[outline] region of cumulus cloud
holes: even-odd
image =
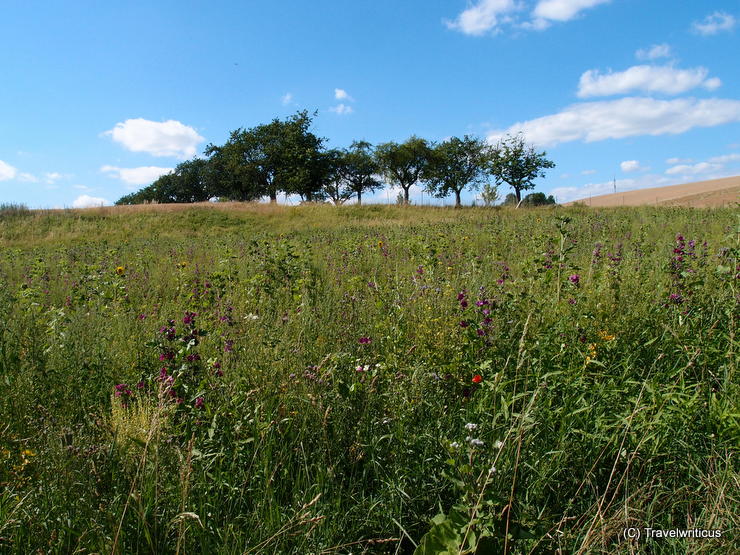
[[[596,173],[597,173],[597,171],[593,169],[589,169],[581,171],[581,175],[592,175]]]
[[[618,100],[577,103],[566,108],[558,113],[514,124],[507,129],[492,132],[488,136],[489,142],[495,142],[507,135],[523,133],[527,140],[543,146],[548,146],[579,140],[590,142],[644,135],[680,134],[696,127],[712,127],[733,122],[740,122],[740,100],[682,98],[671,100],[658,100],[650,98],[627,97]]]
[[[729,162],[733,162],[740,161],[740,153],[732,153],[724,155],[712,157],[708,161],[712,163],[717,163],[724,164]]]
[[[692,165],[677,165],[667,169],[665,172],[668,175],[676,175],[695,176],[719,171],[723,168],[722,164],[711,163],[707,162],[702,162]]]
[[[74,208],[83,208],[98,207],[111,204],[108,200],[98,197],[94,197],[84,194],[78,197],[73,201],[72,206]]]
[[[715,35],[721,32],[733,30],[737,22],[735,17],[730,14],[724,12],[716,11],[704,18],[704,20],[692,23],[692,30],[696,33],[706,36]]]
[[[335,91],[335,95],[334,95],[336,100],[350,101],[354,101],[354,100],[346,91],[346,90],[338,88],[335,88],[334,91]]]
[[[14,179],[18,173],[18,169],[1,160],[0,161],[0,181],[4,181]]]
[[[506,17],[502,18],[506,14],[513,12],[517,9],[517,3],[513,0],[479,0],[477,3],[460,13],[454,21],[447,21],[445,22],[448,27],[462,32],[469,35],[479,36],[491,31],[495,31],[499,24],[508,20]]]
[[[283,105],[289,105],[293,103],[293,97],[292,93],[289,92],[287,93],[281,97],[281,101]]]
[[[602,75],[598,70],[588,70],[581,75],[579,84],[578,95],[581,98],[622,94],[638,91],[652,93],[678,94],[700,86],[712,91],[721,85],[721,81],[717,78],[707,78],[708,70],[702,67],[682,70],[667,66],[638,65],[621,72],[610,72]]]
[[[712,157],[704,161],[693,164],[690,164],[691,160],[670,159],[666,162],[676,161],[677,162],[665,171],[665,175],[682,176],[684,179],[700,177],[705,179],[724,176],[725,164],[740,161],[740,153],[731,153]]]
[[[620,163],[620,169],[626,173],[639,171],[649,169],[642,166],[639,161],[635,160],[628,160]]]
[[[649,61],[664,58],[670,57],[672,53],[670,45],[664,43],[662,44],[657,44],[645,49],[640,49],[636,51],[635,55],[638,60],[645,60]]]
[[[338,115],[349,115],[354,111],[352,107],[343,103],[339,104],[331,107],[330,106],[329,111],[337,114]]]
[[[197,145],[204,140],[193,128],[175,120],[168,120],[164,122],[151,121],[141,118],[136,118],[117,123],[114,128],[103,133],[129,150],[135,152],[145,152],[158,157],[169,156],[183,159],[195,156]]]
[[[558,21],[568,21],[574,19],[581,11],[603,4],[607,3],[611,0],[540,0],[535,7],[533,13],[535,20]]]
[[[100,168],[100,171],[107,174],[111,177],[119,179],[130,185],[143,185],[151,183],[161,176],[171,172],[173,168],[158,167],[154,166],[149,166],[130,168],[122,168],[109,165],[105,165]]]
[[[687,163],[693,162],[693,159],[689,158],[685,158],[673,157],[665,160],[666,164],[673,165]]]
[[[552,22],[563,22],[572,20],[585,10],[612,0],[538,0],[533,6],[517,0],[480,0],[459,14],[454,21],[444,21],[448,27],[469,35],[480,36],[489,32],[494,33],[498,32],[503,24],[512,24],[524,29],[543,30],[550,26]],[[529,9],[531,21],[520,22],[515,19],[515,12]]]

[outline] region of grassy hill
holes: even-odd
[[[737,210],[671,207],[511,210],[367,207],[217,205],[2,213],[0,222],[0,552],[197,553],[437,553],[446,545],[460,551],[630,553],[644,545],[624,540],[625,527],[721,529],[720,538],[651,541],[651,553],[730,553],[738,523],[736,491],[740,476],[734,455],[740,438],[737,371]]]

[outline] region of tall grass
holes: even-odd
[[[249,207],[43,212],[0,223],[0,423],[0,550],[8,552],[203,553],[388,553],[435,552],[728,553],[738,521],[736,452],[740,435],[737,380],[738,224],[734,211],[671,208],[507,210],[374,207]],[[721,538],[626,541],[621,530],[632,527],[720,529]]]

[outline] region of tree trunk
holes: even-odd
[[[461,191],[459,190],[455,190],[455,208],[458,209],[462,207],[461,202]]]
[[[269,195],[270,199],[270,203],[277,203],[277,191],[273,191],[270,191]]]
[[[362,204],[362,192],[363,191],[359,190],[357,192],[357,202],[358,206]]]
[[[410,186],[409,186],[405,188],[404,189],[404,203],[405,205],[409,205],[410,201],[409,200],[409,192]]]
[[[517,202],[517,207],[521,201],[521,192],[520,188],[516,187],[515,186],[515,191]]]

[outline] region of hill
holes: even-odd
[[[670,186],[650,188],[597,196],[577,200],[566,204],[584,203],[588,206],[601,207],[656,205],[675,206],[708,207],[714,207],[730,205],[740,200],[740,176],[723,178]]]

